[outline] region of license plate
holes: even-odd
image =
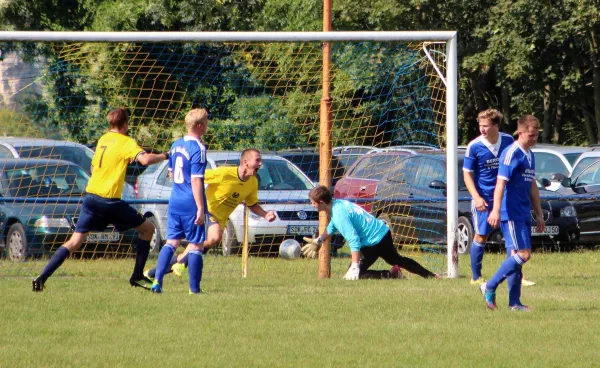
[[[542,232],[537,232],[536,226],[531,226],[531,231],[533,236],[540,235],[558,235],[559,233],[559,227],[557,226],[545,226],[544,231]]]
[[[88,242],[110,242],[119,241],[120,239],[121,234],[117,232],[112,232],[110,233],[89,233],[86,238],[87,243]]]
[[[298,235],[312,235],[318,232],[318,226],[312,225],[288,225],[287,229],[287,233],[289,234]]]

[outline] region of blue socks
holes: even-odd
[[[158,284],[162,286],[163,279],[166,271],[171,269],[171,261],[175,252],[176,248],[172,245],[167,243],[161,250],[158,257],[157,264],[155,271],[155,280]]]
[[[165,275],[172,272],[172,271],[171,267],[175,264],[177,263],[177,256],[174,255],[171,260],[168,268],[164,273]],[[151,278],[155,278],[156,272],[156,268],[155,268],[148,270],[148,276]]]
[[[39,276],[42,280],[46,280],[61,266],[65,259],[69,257],[70,253],[68,249],[61,245],[56,251],[42,272]]]
[[[513,274],[507,277],[508,292],[509,300],[508,306],[521,305],[520,299],[521,293],[522,269],[522,265]],[[511,258],[511,250],[507,248],[507,256]]]
[[[509,277],[517,272],[520,272],[522,266],[525,262],[517,253],[504,261],[495,274],[487,283],[486,288],[487,290],[495,292],[499,284],[503,282],[507,277]]]
[[[200,285],[201,277],[202,279],[203,262],[202,251],[190,251],[187,256],[188,260],[188,268],[190,291],[193,293],[201,293]]]
[[[470,248],[470,257],[471,263],[472,279],[475,280],[481,278],[482,274],[481,275],[482,269],[482,262],[484,254],[484,248],[483,244],[479,243],[480,242],[473,241]]]

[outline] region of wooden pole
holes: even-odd
[[[331,112],[332,100],[330,94],[330,64],[331,42],[323,42],[323,49],[322,86],[322,97],[320,103],[320,143],[319,147],[320,159],[320,166],[319,183],[329,188],[331,187],[331,171],[330,169],[332,152],[331,141],[331,135],[332,121]],[[322,246],[319,255],[319,266],[318,277],[321,279],[331,277],[331,244],[329,239]],[[330,32],[332,27],[331,12],[331,0],[323,0],[323,32]],[[324,232],[328,221],[327,215],[321,211],[319,218],[319,233]]]

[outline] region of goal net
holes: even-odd
[[[297,239],[317,233],[319,216],[308,200],[308,192],[319,180],[320,101],[322,97],[323,41],[331,41],[331,172],[334,197],[351,200],[389,224],[399,250],[435,272],[447,272],[450,259],[447,244],[455,244],[456,216],[446,215],[457,210],[448,194],[456,190],[456,173],[447,168],[456,164],[456,76],[447,72],[450,32],[431,35],[430,41],[417,31],[403,41],[393,32],[363,35],[335,33],[335,40],[326,34],[278,33],[213,34],[212,38],[204,34],[115,34],[41,33],[25,37],[18,33],[0,32],[1,57],[0,66],[0,167],[1,274],[37,274],[49,257],[70,235],[78,218],[80,198],[84,192],[97,139],[107,130],[106,115],[112,108],[125,107],[130,111],[129,134],[148,152],[165,152],[176,139],[185,135],[184,115],[192,108],[202,107],[210,111],[209,130],[203,139],[208,147],[208,168],[238,165],[241,149],[259,148],[264,164],[258,172],[260,205],[266,210],[275,210],[278,219],[270,223],[240,206],[232,213],[224,231],[222,244],[205,254],[205,276],[220,274],[239,277],[243,261],[248,275],[271,272],[282,265],[278,247],[284,239]],[[157,252],[166,240],[167,203],[172,189],[165,162],[147,167],[132,162],[127,170],[123,197],[154,223],[153,252]],[[135,253],[135,232],[119,233],[110,226],[106,231],[90,233],[84,246],[71,257],[84,259],[128,257]],[[341,277],[349,264],[349,249],[341,237],[332,238],[331,276]],[[317,261],[300,258],[295,269],[316,273]],[[247,243],[248,257],[240,257]],[[373,268],[390,268],[382,262]],[[452,127],[446,123],[454,115]]]

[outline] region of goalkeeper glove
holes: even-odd
[[[320,248],[322,242],[319,237],[315,239],[311,238],[304,237],[303,240],[305,241],[305,245],[301,248],[301,253],[307,258],[317,258],[318,256],[318,252]]]
[[[352,262],[350,267],[344,277],[345,280],[358,280],[359,278],[360,267],[358,262]]]

